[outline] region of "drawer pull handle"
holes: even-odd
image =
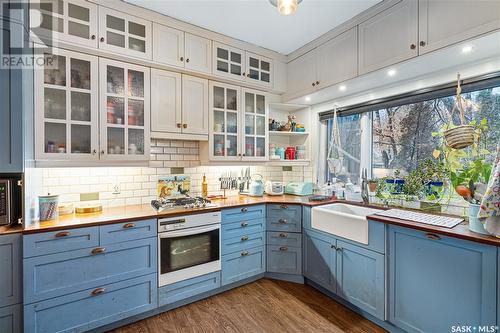
[[[62,237],[66,237],[70,235],[70,232],[68,231],[62,231],[64,232],[59,232],[55,234],[55,237],[59,238]]]
[[[135,227],[135,224],[133,223],[127,223],[123,225],[123,228],[126,229]]]
[[[241,241],[246,241],[250,238],[247,236],[243,236],[242,238],[241,236]]]
[[[106,289],[101,287],[102,288],[97,288],[91,292],[91,295],[95,296],[103,293],[107,290]]]
[[[285,246],[283,246],[278,249],[281,251],[286,251],[289,249]]]
[[[93,255],[101,254],[105,252],[106,248],[102,247],[97,247],[99,248],[94,248],[91,252],[92,256]]]
[[[426,238],[434,240],[440,240],[441,238],[441,237],[435,234],[428,233],[424,236],[426,236]]]
[[[279,236],[281,238],[286,238],[289,236],[285,233],[280,233]]]
[[[241,225],[241,227],[247,227],[248,225],[248,223],[246,222],[242,222]]]
[[[337,250],[339,249],[334,245],[332,243],[331,248]]]
[[[280,208],[284,209],[288,209],[288,206],[286,205],[281,205]]]
[[[248,210],[248,208],[241,208],[241,212],[247,212]]]
[[[246,256],[250,253],[247,251],[243,251],[242,253],[241,251],[241,256]]]
[[[279,219],[278,223],[279,222],[281,224],[286,224],[287,223],[287,219]]]

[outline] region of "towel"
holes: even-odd
[[[485,193],[483,197],[478,215],[484,225],[486,230],[497,237],[500,237],[500,145],[497,148],[497,156],[493,170]]]

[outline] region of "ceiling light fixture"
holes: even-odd
[[[311,101],[311,99],[308,95],[307,97],[306,95],[305,100],[307,102]]]
[[[466,54],[466,53],[470,53],[472,50],[472,46],[468,45],[466,47],[465,45],[462,49],[462,52]]]
[[[345,91],[346,90],[346,86],[344,85],[340,85],[339,87],[339,91]]]
[[[278,10],[281,15],[289,15],[294,14],[298,6],[302,1],[303,0],[269,0],[269,1],[273,6],[277,7]]]
[[[396,71],[395,69],[390,69],[389,71],[388,69],[387,75],[393,77],[391,76],[395,76],[397,72]]]

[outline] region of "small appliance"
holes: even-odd
[[[17,224],[22,222],[22,182],[21,178],[16,176],[3,178],[3,175],[0,179],[0,225],[12,225]]]
[[[263,176],[256,174],[252,176],[252,180],[250,184],[249,190],[249,194],[247,195],[254,196],[263,196],[264,192]]]
[[[284,193],[284,186],[282,182],[271,181],[267,181],[265,185],[265,191],[267,195],[283,195]]]
[[[313,193],[313,183],[309,182],[289,182],[285,187],[285,193],[294,195],[303,196],[312,195]]]

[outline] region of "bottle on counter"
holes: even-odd
[[[201,194],[202,198],[207,198],[208,194],[208,184],[206,179],[206,175],[204,173],[203,177],[202,186]]]

